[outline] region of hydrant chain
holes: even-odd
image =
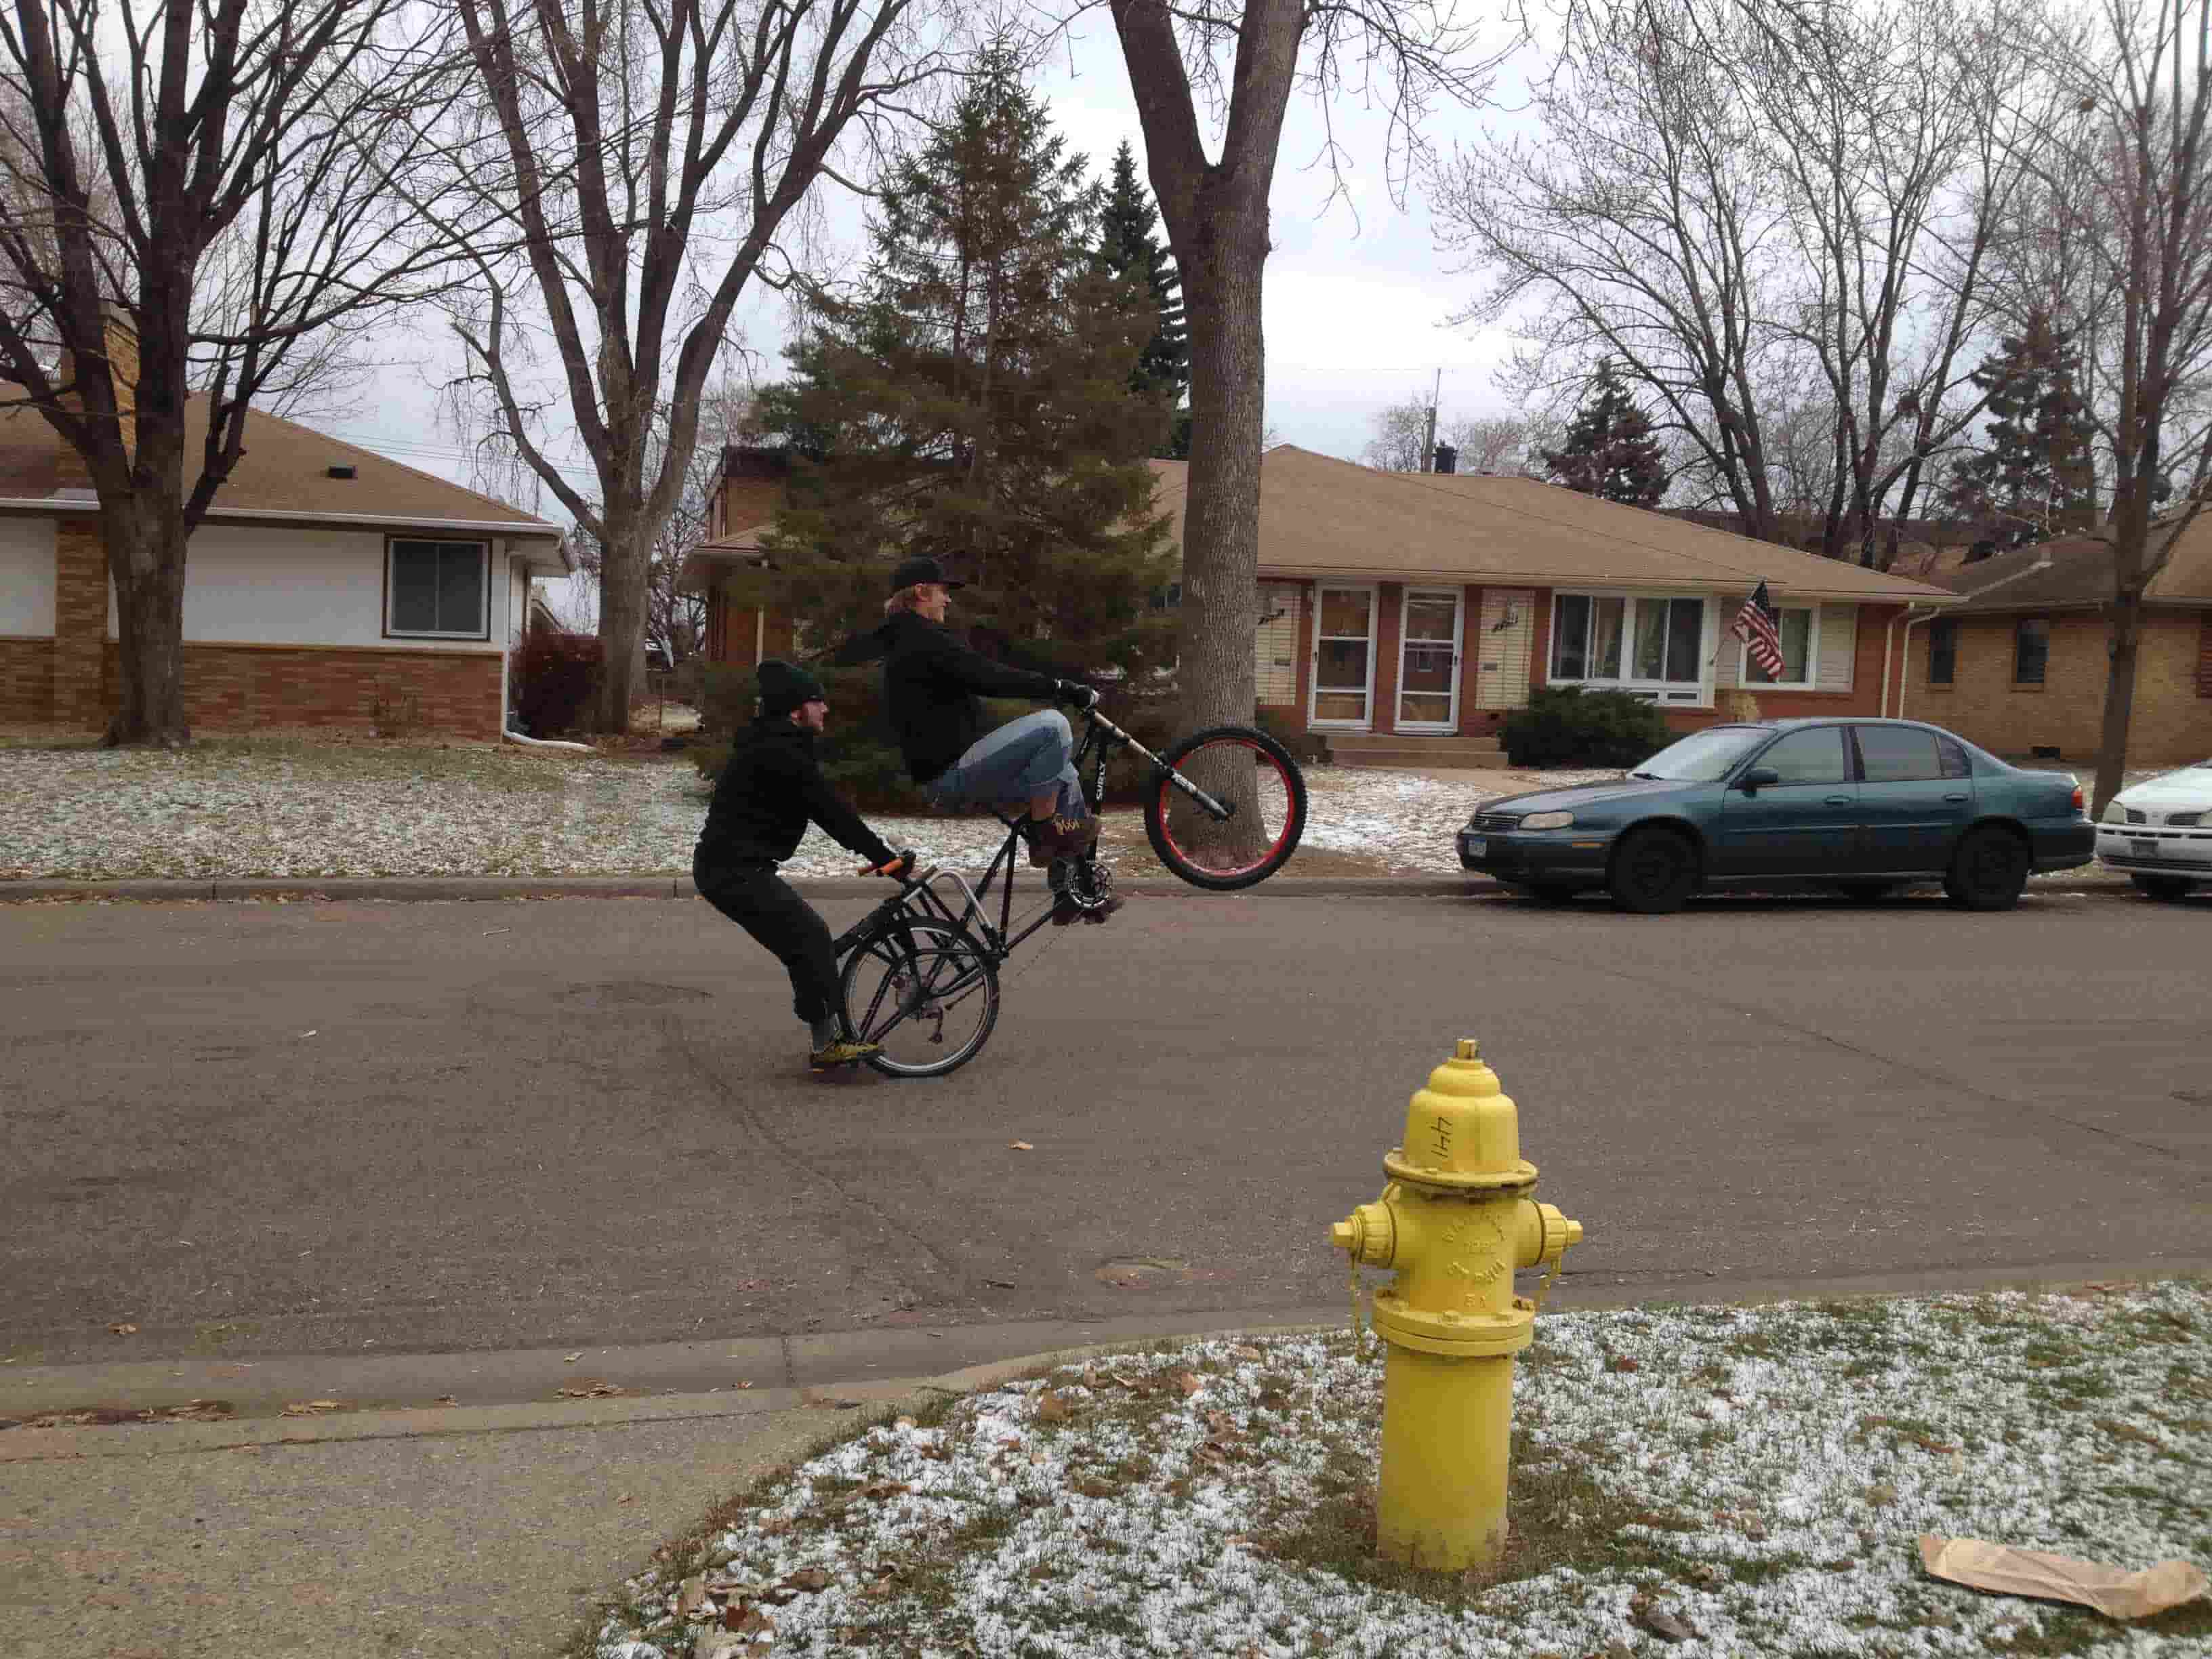
[[[1559,1272],[1564,1252],[1583,1238],[1582,1225],[1531,1198],[1538,1170],[1519,1156],[1517,1109],[1468,1038],[1409,1100],[1403,1141],[1382,1160],[1389,1182],[1381,1196],[1332,1228],[1332,1242],[1349,1256],[1356,1350],[1367,1357],[1360,1329],[1358,1272],[1363,1263],[1395,1269],[1392,1284],[1375,1292],[1369,1323],[1386,1348],[1382,1470],[1377,1504],[1378,1547],[1386,1558],[1450,1570],[1494,1561],[1504,1548],[1513,1355],[1532,1340],[1534,1317]],[[1546,1267],[1534,1301],[1513,1294],[1516,1268]]]

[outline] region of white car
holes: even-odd
[[[2179,899],[2197,884],[2212,885],[2212,759],[2204,760],[2121,791],[2107,805],[2097,826],[2096,854],[2102,864],[2129,873],[2136,887],[2150,897],[2163,900]]]

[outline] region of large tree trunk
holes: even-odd
[[[643,696],[642,668],[648,609],[651,556],[655,532],[640,508],[611,503],[605,517],[600,578],[599,637],[602,652],[599,683],[590,717],[592,731],[617,735],[629,732],[631,708]]]
[[[2125,759],[2132,714],[2132,704],[2138,665],[2142,610],[2140,594],[2124,590],[2116,595],[2108,618],[2109,672],[2101,721],[2100,739],[2092,805],[2093,815],[2099,814],[2124,786]]]
[[[148,744],[167,748],[185,748],[191,737],[184,710],[181,674],[182,596],[185,574],[185,533],[174,504],[151,502],[137,495],[103,507],[101,524],[115,590],[118,630],[119,702],[102,739],[106,746]]]

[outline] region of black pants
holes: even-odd
[[[841,1006],[830,934],[822,917],[767,863],[744,863],[716,867],[695,861],[694,878],[699,896],[741,927],[785,965],[792,981],[796,1017],[809,1024],[830,1014]]]

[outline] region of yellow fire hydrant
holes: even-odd
[[[1497,1561],[1504,1546],[1514,1354],[1531,1343],[1536,1304],[1513,1293],[1516,1267],[1557,1267],[1563,1251],[1583,1238],[1582,1224],[1529,1198],[1539,1172],[1520,1156],[1516,1107],[1471,1039],[1465,1039],[1410,1099],[1403,1142],[1382,1159],[1389,1182],[1381,1196],[1332,1228],[1333,1243],[1360,1263],[1397,1269],[1395,1280],[1374,1296],[1373,1328],[1388,1345],[1377,1522],[1379,1552],[1384,1558],[1425,1568],[1455,1570]]]

